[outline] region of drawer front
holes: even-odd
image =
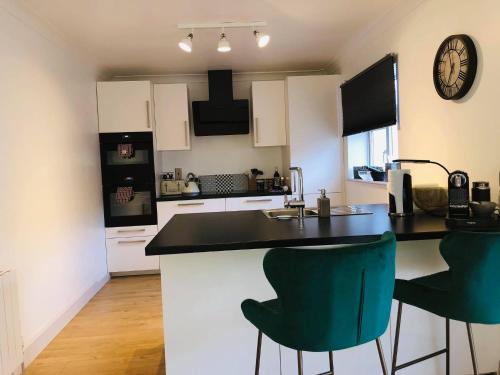
[[[155,236],[157,233],[157,225],[148,225],[146,226],[138,226],[118,227],[106,228],[106,238],[117,238],[138,237]]]
[[[159,202],[157,203],[158,217],[158,227],[160,231],[167,222],[176,214],[192,213],[215,212],[221,212],[225,211],[225,199],[201,199],[199,200],[189,200],[177,201]]]
[[[159,256],[145,256],[145,246],[155,237],[153,236],[148,237],[139,237],[117,238],[107,239],[106,242],[107,253],[108,271],[113,272],[147,271],[154,270],[159,270]]]
[[[252,197],[230,198],[226,198],[226,211],[236,211],[259,210],[265,209],[284,208],[284,196],[256,196]]]

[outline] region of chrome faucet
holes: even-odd
[[[284,204],[285,208],[298,208],[298,215],[299,219],[303,219],[304,217],[305,204],[304,195],[304,186],[303,173],[301,167],[290,167],[290,171],[297,173],[299,182],[298,185],[298,190],[299,199],[295,198],[289,201],[285,193],[285,200]],[[296,184],[294,183],[294,192],[296,192]]]

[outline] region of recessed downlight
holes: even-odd
[[[188,53],[191,53],[192,51],[192,43],[193,35],[194,34],[190,33],[178,43],[178,46],[184,51]]]

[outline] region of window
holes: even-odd
[[[372,166],[385,167],[385,164],[398,157],[397,126],[389,126],[391,127],[381,128],[368,132],[369,142],[368,150],[369,156],[369,165]]]
[[[382,128],[350,136],[347,137],[347,145],[348,177],[353,179],[353,167],[362,166],[376,166],[384,168],[386,163],[398,158],[399,154],[398,147],[398,142],[397,125]]]

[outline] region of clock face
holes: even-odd
[[[471,38],[466,35],[455,35],[449,37],[443,42],[439,48],[435,58],[433,76],[434,74],[434,84],[438,93],[443,99],[452,100],[456,100],[465,96],[472,86],[475,78],[477,67],[477,55],[475,45]]]

